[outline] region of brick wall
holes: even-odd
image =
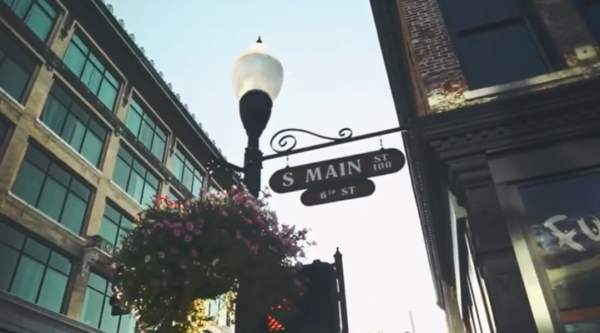
[[[466,100],[464,93],[469,90],[463,75],[440,9],[436,0],[396,0],[402,20],[402,25],[408,28],[407,41],[420,75],[421,84],[429,102],[429,109],[419,114],[445,111],[468,104],[484,102],[497,97],[487,97],[476,101]],[[569,0],[520,0],[530,1],[544,24],[550,39],[556,48],[560,57],[564,58],[566,67],[580,67],[598,69],[598,58],[596,53],[587,60],[578,59],[576,55],[576,49],[583,46],[591,46],[598,53],[598,44],[592,37],[576,9]],[[544,89],[544,87],[537,86],[530,89]]]

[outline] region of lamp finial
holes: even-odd
[[[257,43],[262,43],[262,41],[261,36],[259,36],[256,42]]]

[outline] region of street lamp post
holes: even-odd
[[[244,183],[251,194],[258,198],[261,184],[261,173],[263,156],[259,144],[260,138],[270,118],[273,102],[277,97],[281,89],[283,81],[283,68],[279,60],[268,54],[260,36],[257,41],[243,54],[234,62],[232,78],[235,93],[239,101],[239,108],[240,116],[248,138],[247,145],[245,152],[243,171],[244,175]]]

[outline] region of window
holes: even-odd
[[[107,132],[100,124],[96,121],[77,103],[70,98],[65,91],[60,88],[55,84],[52,88],[45,105],[40,120],[65,141],[88,161],[95,166],[99,165]]]
[[[177,148],[173,162],[172,171],[175,176],[192,194],[197,196],[200,194],[202,187],[202,175],[201,171],[197,168],[195,168],[193,162],[189,159]]]
[[[129,151],[122,147],[120,147],[112,180],[135,200],[143,206],[151,206],[153,197],[158,193],[159,183],[158,178],[145,168]]]
[[[136,324],[135,320],[133,315],[115,316],[111,316],[111,308],[109,301],[112,294],[111,284],[105,279],[94,273],[90,273],[82,311],[81,320],[86,324],[107,333],[134,333]]]
[[[100,236],[101,236],[113,244],[116,248],[120,248],[121,243],[124,235],[134,228],[134,224],[132,219],[125,215],[108,203],[107,202],[104,212],[100,229]]]
[[[90,198],[90,189],[71,175],[63,168],[51,160],[44,154],[34,147],[30,146],[27,151],[11,191],[20,198],[76,234],[81,234]]]
[[[18,17],[22,19],[25,23],[41,40],[46,41],[54,25],[54,23],[58,15],[57,11],[45,0],[3,0],[14,12]]]
[[[109,71],[103,63],[95,56],[87,45],[77,35],[73,35],[72,39],[68,47],[63,60],[67,67],[71,69],[82,82],[108,109],[113,110],[115,106],[116,101],[120,86],[119,82]]]
[[[528,21],[524,14],[520,1],[512,0],[499,1],[493,0],[440,0],[446,22],[453,36],[454,43],[464,75],[471,90],[503,84],[533,77],[547,73],[550,69],[537,45],[535,37]]]
[[[0,148],[2,148],[7,137],[7,136],[9,129],[8,124],[7,126],[4,122],[0,121]]]
[[[583,18],[586,22],[593,36],[596,38],[597,42],[600,42],[600,1],[596,0],[574,0],[574,4],[579,10]]]
[[[180,194],[173,190],[172,186],[171,189],[169,191],[169,199],[172,201],[182,201],[183,199],[183,198]]]
[[[22,103],[26,89],[35,69],[36,64],[32,59],[13,39],[6,35],[4,31],[0,30],[0,88],[17,101]]]
[[[61,313],[64,298],[71,269],[71,264],[68,259],[22,233],[9,225],[4,221],[0,219],[0,268],[0,289],[4,290],[31,302],[55,312]]]
[[[162,163],[166,144],[166,134],[151,118],[148,113],[144,111],[140,105],[136,101],[132,99],[130,104],[128,113],[126,119],[126,127],[139,139],[143,145],[151,151],[153,155],[159,159]]]

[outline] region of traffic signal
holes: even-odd
[[[301,333],[305,332],[336,333],[340,332],[338,293],[336,272],[331,264],[316,261],[311,264],[304,266],[299,273],[305,278],[306,290],[302,297],[294,301],[283,300],[269,309],[264,317],[267,332],[278,332]]]

